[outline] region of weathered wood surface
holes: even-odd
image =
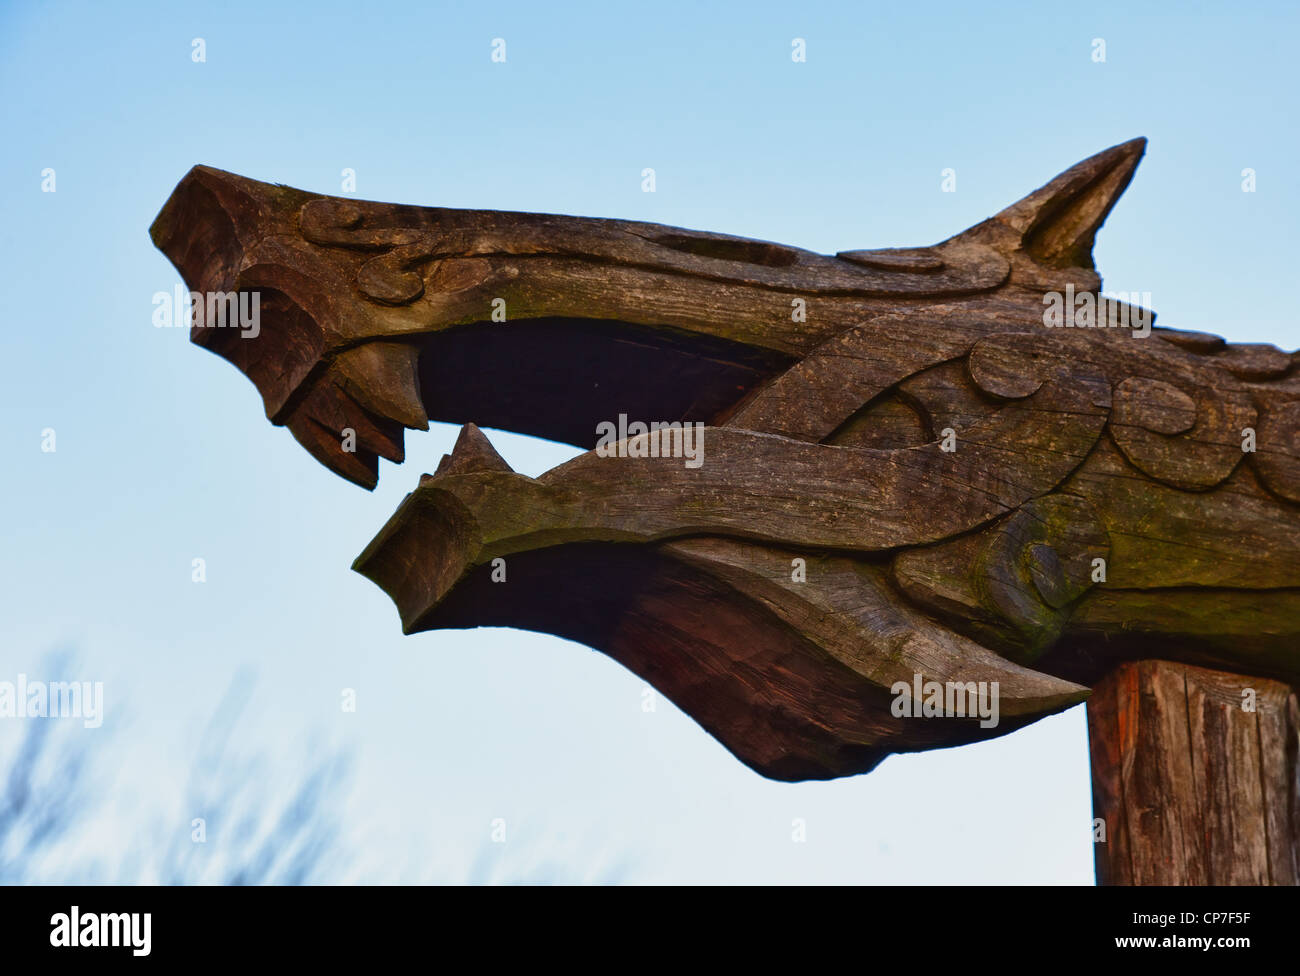
[[[985,739],[1069,706],[1122,661],[1156,656],[1294,683],[1300,680],[1300,385],[1296,355],[1185,331],[1147,329],[1149,310],[1101,298],[1091,255],[1094,234],[1131,178],[1145,146],[1140,139],[1092,156],[994,217],[933,247],[816,254],[775,244],[626,221],[402,206],[319,196],[198,166],[179,184],[151,231],[194,291],[258,292],[263,316],[257,338],[197,322],[191,337],[244,370],[261,393],[267,414],[331,470],[370,488],[383,458],[403,459],[403,429],[436,420],[466,424],[454,452],[414,490],[355,564],[395,599],[406,631],[499,624],[563,634],[606,652],[662,690],[753,769],[786,780],[865,772],[889,753]],[[987,727],[969,717],[907,718],[895,714],[900,681],[998,685],[1000,722]],[[477,427],[497,427],[573,443],[589,452],[535,479],[512,472]],[[602,422],[703,424],[702,464],[650,454],[644,433],[620,441],[613,457],[595,451]],[[1054,294],[1130,327],[1048,327]]]
[[[1300,711],[1294,691],[1283,683],[1157,660],[1123,664],[1095,685],[1087,706],[1093,770],[1094,816],[1105,824],[1105,837],[1095,844],[1098,883],[1122,885],[1296,885],[1300,880]]]

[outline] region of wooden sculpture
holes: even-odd
[[[196,317],[192,338],[245,371],[262,396],[267,413],[329,469],[367,488],[377,483],[379,458],[403,460],[403,431],[436,420],[465,424],[452,454],[421,481],[354,565],[394,598],[406,632],[497,624],[558,634],[602,650],[654,685],[753,769],[777,779],[829,778],[868,771],[892,752],[949,746],[1005,733],[1107,689],[1092,729],[1098,817],[1112,835],[1097,856],[1103,881],[1212,880],[1219,848],[1259,847],[1257,880],[1295,882],[1298,837],[1295,684],[1300,677],[1300,360],[1269,345],[1234,345],[1208,334],[1151,328],[1151,310],[1102,297],[1091,255],[1095,233],[1131,178],[1146,143],[1137,139],[1089,158],[995,216],[933,247],[816,254],[776,244],[626,221],[390,205],[321,196],[197,166],[182,180],[152,226],[152,237],[199,296],[258,295],[261,321],[255,334]],[[1216,705],[1136,783],[1134,751],[1174,718],[1162,690],[1204,673]],[[512,472],[478,428],[498,427],[574,444],[589,451],[535,479]],[[1245,798],[1195,783],[1197,749],[1237,750],[1252,734],[1259,748],[1232,759],[1257,790]],[[1132,801],[1166,794],[1188,801],[1175,830]],[[1225,838],[1188,840],[1228,818]]]

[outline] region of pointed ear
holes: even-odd
[[[994,241],[1001,251],[1009,245],[1045,267],[1062,269],[1076,267],[1094,269],[1092,251],[1096,233],[1114,205],[1129,183],[1146,147],[1146,138],[1138,138],[1103,151],[1073,166],[1042,187],[956,239],[975,237]],[[989,225],[997,223],[1010,230],[989,235]]]

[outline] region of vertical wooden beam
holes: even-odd
[[[1295,692],[1283,683],[1157,660],[1125,663],[1095,686],[1088,705],[1094,813],[1105,825],[1104,839],[1095,843],[1097,883],[1123,885],[1296,885],[1300,880],[1300,711]]]

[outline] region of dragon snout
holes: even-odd
[[[381,531],[354,562],[353,569],[372,580],[391,596],[398,608],[406,634],[421,630],[427,617],[459,582],[485,559],[485,546],[492,537],[488,505],[483,504],[501,481],[524,484],[532,480],[515,474],[474,424],[463,427],[452,454],[445,456],[434,475],[422,475],[418,489],[408,495]],[[429,540],[415,559],[401,542],[407,539]]]

